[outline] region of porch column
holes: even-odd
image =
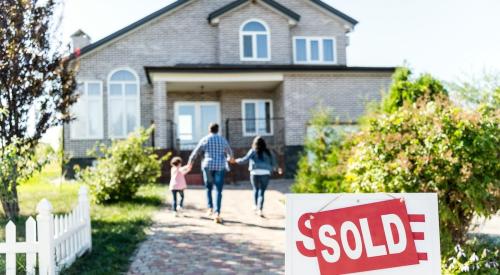
[[[154,114],[153,115],[155,127],[154,137],[155,141],[155,146],[158,148],[163,149],[167,148],[168,144],[168,137],[167,133],[168,129],[167,116],[167,86],[166,82],[160,81],[155,81],[154,83],[153,110]]]

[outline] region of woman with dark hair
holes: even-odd
[[[234,161],[238,164],[242,164],[248,161],[249,163],[250,178],[254,193],[254,197],[255,211],[259,216],[263,217],[264,194],[267,188],[271,176],[271,172],[277,168],[276,158],[267,147],[265,140],[261,136],[256,136],[253,142],[252,147],[246,155],[242,158],[237,159]],[[278,168],[278,173],[281,173],[281,169]]]

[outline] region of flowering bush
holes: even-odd
[[[498,238],[495,239],[491,238],[479,238],[475,237],[465,242],[464,246],[456,245],[454,249],[454,254],[446,260],[443,260],[442,267],[442,271],[444,275],[453,274],[499,274],[499,250],[500,242]]]
[[[421,100],[412,104],[406,104],[393,113],[375,115],[364,130],[355,137],[355,144],[347,168],[346,179],[354,192],[437,192],[439,200],[441,239],[444,255],[453,247],[453,243],[463,243],[472,218],[476,215],[488,216],[497,212],[500,206],[500,110],[484,108],[477,111],[466,111],[454,106],[447,99],[443,98],[435,101]]]

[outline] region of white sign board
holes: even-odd
[[[386,274],[391,275],[402,274],[435,275],[440,274],[440,244],[437,193],[414,193],[388,194],[377,193],[373,194],[288,194],[286,200],[286,275],[311,274]]]

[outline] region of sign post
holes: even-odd
[[[440,274],[440,257],[437,194],[417,194],[287,194],[287,224],[286,274],[355,274],[361,272],[365,274]]]

